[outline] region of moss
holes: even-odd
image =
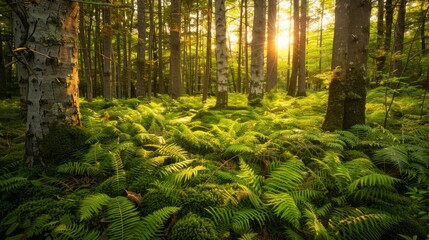
[[[177,222],[172,229],[171,236],[167,239],[176,240],[214,240],[219,239],[215,230],[215,224],[211,220],[207,218],[203,218],[195,214],[191,213],[179,220]]]
[[[41,155],[45,163],[53,163],[58,164],[63,163],[70,160],[76,160],[73,156],[79,157],[78,151],[81,150],[81,151],[87,147],[85,141],[89,136],[83,128],[77,127],[73,127],[67,124],[57,123],[52,126],[49,133],[45,136],[41,143],[42,148]]]

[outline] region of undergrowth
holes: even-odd
[[[367,125],[357,125],[347,131],[323,132],[320,128],[326,108],[327,92],[310,93],[308,97],[292,98],[281,92],[270,93],[263,99],[261,107],[248,107],[245,94],[230,94],[230,107],[218,109],[212,97],[204,105],[198,97],[183,97],[175,101],[164,95],[149,102],[137,99],[107,101],[100,99],[80,104],[84,127],[76,129],[62,124],[56,125],[43,143],[48,167],[36,166],[29,168],[23,165],[24,143],[24,125],[20,119],[18,100],[2,101],[0,115],[0,200],[1,206],[0,239],[271,239],[425,239],[429,233],[429,143],[429,113],[427,106],[423,116],[418,116],[418,92],[404,89],[392,109],[388,128],[381,127],[384,119],[383,89],[375,89],[369,92],[367,102]]]

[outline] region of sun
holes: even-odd
[[[288,48],[290,39],[289,40],[289,36],[288,32],[282,32],[277,35],[276,44],[277,42],[277,47],[279,50],[283,50]]]

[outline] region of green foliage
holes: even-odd
[[[215,230],[215,226],[213,222],[209,219],[201,217],[195,214],[190,213],[184,217],[178,220],[176,224],[173,226],[172,230],[171,235],[168,239],[177,240],[215,240],[219,238]]]

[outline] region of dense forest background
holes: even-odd
[[[428,16],[429,4],[426,0],[291,0],[185,1],[143,0],[72,1],[66,0],[35,1],[0,0],[0,237],[6,239],[429,239],[429,111],[426,98],[429,85]]]

